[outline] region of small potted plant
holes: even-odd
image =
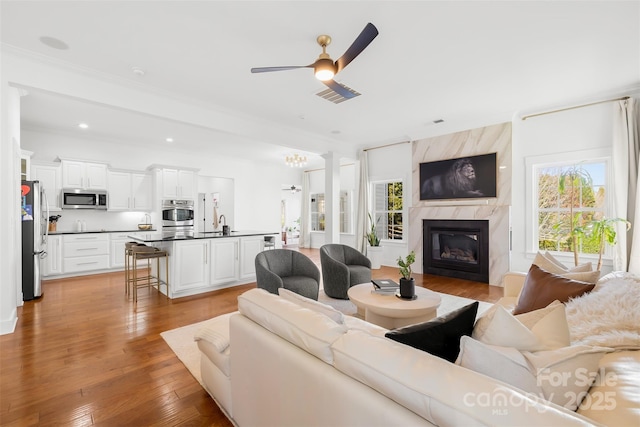
[[[365,237],[369,245],[367,249],[367,255],[371,262],[371,269],[379,269],[381,266],[382,248],[380,245],[380,241],[379,237],[377,233],[376,224],[373,220],[371,215],[369,212],[368,216],[371,224],[370,231],[366,233]]]
[[[400,273],[401,275],[399,287],[400,291],[400,297],[407,299],[415,299],[415,280],[411,276],[412,271],[411,266],[415,261],[415,252],[411,251],[404,260],[402,257],[398,257],[397,263],[400,268]]]

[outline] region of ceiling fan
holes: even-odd
[[[346,98],[351,98],[355,96],[347,87],[333,80],[333,77],[343,69],[357,57],[375,38],[379,34],[377,28],[369,22],[352,44],[339,59],[334,62],[326,52],[326,48],[331,42],[331,37],[327,35],[321,35],[317,37],[317,42],[322,48],[322,52],[314,63],[302,66],[287,66],[265,67],[259,67],[250,69],[252,73],[258,73],[288,70],[302,68],[313,68],[316,78],[320,80],[333,91]]]
[[[302,191],[302,188],[295,186],[297,185],[292,185],[290,188],[286,189],[283,188],[283,191],[290,191],[292,194],[296,194],[294,193],[298,192]]]

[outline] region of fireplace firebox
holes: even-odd
[[[459,278],[480,282],[489,283],[489,220],[428,220],[424,219],[423,224],[423,272],[429,274]]]

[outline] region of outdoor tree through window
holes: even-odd
[[[402,181],[389,181],[387,182],[380,182],[374,183],[374,194],[372,219],[376,222],[376,229],[378,236],[381,240],[403,240],[403,185]]]
[[[585,229],[592,220],[602,219],[606,215],[607,177],[607,162],[603,159],[572,164],[539,165],[535,167],[535,178],[537,186],[538,250],[544,250],[566,252],[572,252],[576,243],[579,253],[592,254],[597,254],[599,250],[596,244],[585,236]]]

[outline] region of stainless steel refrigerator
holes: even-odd
[[[21,186],[22,251],[22,280],[23,300],[25,301],[40,297],[42,293],[41,278],[41,262],[46,256],[46,249],[48,234],[48,222],[49,212],[44,191],[39,181],[22,181]]]

